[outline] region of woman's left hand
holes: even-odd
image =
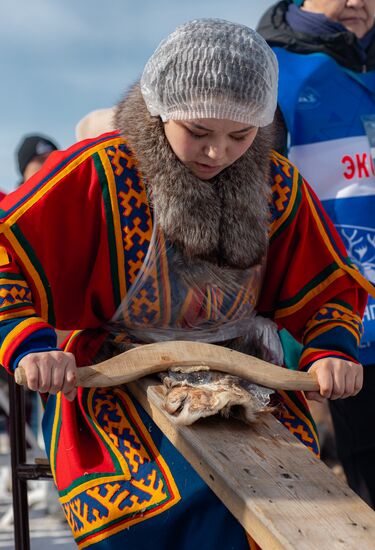
[[[361,390],[363,382],[363,369],[362,365],[349,361],[337,358],[323,358],[314,362],[309,369],[309,373],[314,373],[317,378],[320,388],[320,392],[305,392],[306,398],[322,402],[325,398],[332,399],[344,398],[356,395]]]

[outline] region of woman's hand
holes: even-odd
[[[363,382],[363,366],[360,364],[337,358],[324,358],[314,362],[308,370],[316,375],[320,388],[320,392],[305,392],[306,398],[322,402],[324,398],[333,399],[344,398],[356,395],[361,390]]]
[[[74,355],[70,353],[57,350],[53,351],[39,352],[27,354],[19,361],[19,365],[24,369],[26,375],[28,388],[34,391],[47,392],[53,394],[62,391],[66,398],[71,401],[75,398],[77,391],[75,386],[77,369]]]

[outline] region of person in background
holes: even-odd
[[[18,184],[18,186],[22,185],[25,181],[35,174],[42,166],[52,152],[57,150],[58,148],[57,144],[49,138],[42,135],[32,134],[34,135],[28,135],[23,138],[16,150],[16,156],[18,168],[23,179]]]
[[[375,29],[374,24],[375,0],[309,0],[301,1],[283,0],[270,8],[261,19],[258,29],[277,55],[280,71],[278,100],[281,129],[278,142],[279,150],[285,151],[314,188],[341,236],[352,260],[364,276],[375,283]],[[371,296],[364,314],[364,334],[359,357],[364,366],[364,387],[356,397],[329,401],[335,432],[337,450],[350,486],[371,505],[375,506],[375,430],[368,425],[368,418],[375,418],[375,301]],[[339,317],[346,317],[343,309]]]

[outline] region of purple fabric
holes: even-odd
[[[339,32],[346,32],[345,26],[335,22],[323,14],[314,13],[302,10],[297,6],[291,3],[286,14],[286,20],[289,25],[294,31],[309,34],[314,36],[319,35],[335,34]]]
[[[370,30],[362,39],[358,40],[358,43],[360,47],[364,50],[366,50],[370,45],[373,41],[375,37],[375,24]]]
[[[291,28],[296,32],[304,33],[314,36],[323,36],[321,37],[349,31],[344,26],[339,23],[334,21],[323,14],[309,12],[302,10],[295,4],[291,4],[286,13],[286,21]],[[365,63],[367,56],[366,50],[375,38],[375,24],[372,28],[362,39],[356,40],[356,45],[362,58]]]

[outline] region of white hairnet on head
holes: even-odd
[[[258,127],[266,126],[272,122],[277,102],[278,67],[276,57],[263,38],[255,31],[243,25],[217,19],[197,19],[178,27],[175,31],[162,41],[145,66],[141,79],[141,90],[148,109],[152,116],[160,116],[164,122],[169,119],[182,120],[202,118],[212,118],[225,119],[245,123]]]

